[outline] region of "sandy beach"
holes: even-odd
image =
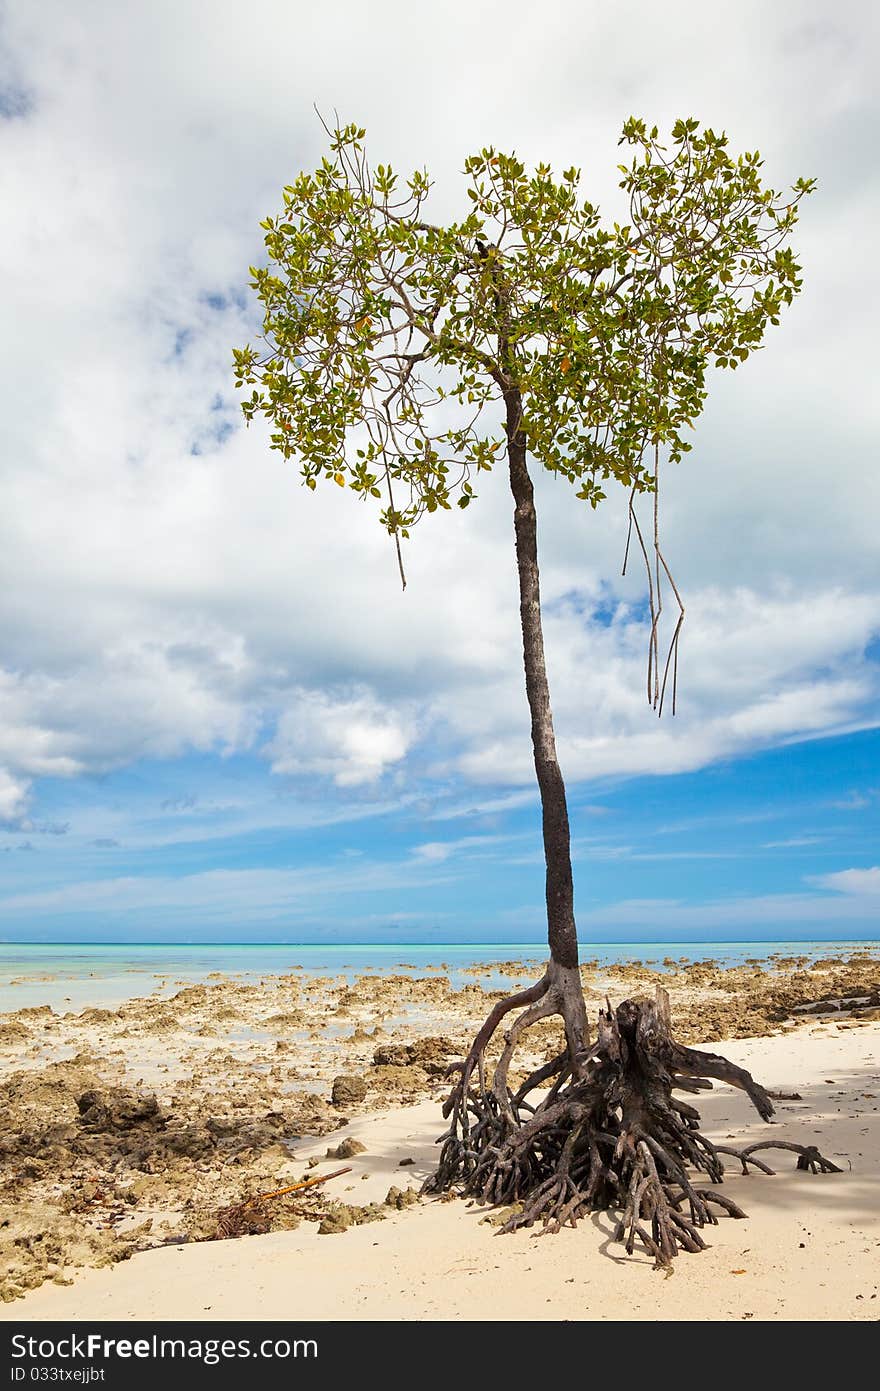
[[[694,1046],[705,1042],[747,1068],[772,1091],[799,1093],[799,1099],[779,1100],[773,1125],[761,1123],[744,1096],[721,1084],[698,1100],[707,1136],[723,1144],[782,1138],[816,1145],[845,1172],[821,1176],[796,1171],[791,1153],[766,1154],[776,1174],[741,1176],[731,1160],[724,1187],[749,1215],[744,1222],[724,1217],[708,1231],[709,1250],[677,1258],[672,1279],[610,1241],[613,1219],[605,1212],[551,1237],[530,1230],[500,1236],[485,1207],[416,1197],[435,1160],[445,1064],[458,1055],[487,1010],[487,996],[477,982],[454,990],[445,976],[300,979],[295,972],[246,985],[223,979],[160,998],[136,998],[113,1010],[92,1009],[61,1015],[34,1006],[0,1018],[3,1116],[0,1133],[4,1318],[9,1319],[618,1319],[877,1319],[880,1294],[880,1003],[877,956],[868,952],[813,964],[791,960],[722,969],[709,962],[582,969],[591,1012],[603,998],[645,994],[659,978],[671,990],[676,1033]],[[351,1171],[298,1194],[240,1207],[245,1200],[344,1167]],[[556,1024],[550,1020],[536,1037],[538,1060],[556,1044]],[[232,1209],[250,1235],[219,1239]],[[520,985],[523,963],[498,963]]]

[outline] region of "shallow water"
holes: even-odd
[[[114,1008],[131,997],[156,994],[157,998],[169,996],[185,985],[209,982],[213,976],[251,981],[296,971],[312,976],[344,977],[348,982],[363,973],[398,973],[420,977],[446,973],[455,988],[475,982],[490,990],[508,986],[518,977],[495,971],[472,975],[472,968],[500,962],[519,962],[534,975],[547,957],[544,943],[351,945],[177,944],[30,944],[0,943],[0,1013],[43,1004],[63,1013],[89,1007]],[[693,942],[580,944],[582,961],[597,960],[601,967],[638,960],[662,969],[663,958],[693,961],[711,959],[724,966],[755,960],[764,963],[774,956],[816,959],[862,951],[878,954],[880,942]]]

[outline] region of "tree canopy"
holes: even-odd
[[[620,139],[633,156],[619,167],[629,202],[629,222],[603,227],[598,209],[580,196],[580,170],[572,166],[557,178],[546,164],[529,171],[516,156],[487,148],[464,161],[469,209],[460,220],[439,227],[425,218],[432,182],[424,169],[403,180],[388,166],[367,161],[364,129],[352,124],[330,131],[330,156],[283,190],[283,211],[263,221],[268,266],[251,268],[252,284],[264,308],[263,343],[234,351],[245,417],[268,417],[272,447],[297,460],[308,489],[327,479],[368,499],[382,499],[381,521],[395,536],[406,536],[423,513],[473,503],[480,473],[490,471],[506,445],[500,402],[513,387],[521,400],[521,423],[530,456],[574,485],[577,497],[596,508],[610,480],[639,492],[654,490],[659,451],[674,462],[692,447],[688,436],[706,400],[708,367],[735,368],[760,346],[765,331],[801,288],[798,263],[786,242],[814,180],[799,179],[786,194],[763,184],[759,152],[730,154],[727,137],[690,119],[677,120],[666,143],[640,119],[630,118]]]

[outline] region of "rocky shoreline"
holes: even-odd
[[[483,991],[479,978],[503,976],[514,990],[534,978],[534,965],[501,961],[472,969],[473,982],[456,989],[444,973],[423,978],[400,974],[313,978],[296,971],[248,983],[226,978],[184,987],[171,996],[133,998],[116,1009],[93,1008],[63,1015],[41,1005],[0,1015],[0,1296],[10,1302],[48,1280],[67,1285],[81,1267],[113,1264],[149,1247],[282,1229],[310,1221],[329,1236],[412,1205],[416,1192],[402,1178],[382,1202],[358,1203],[354,1184],[341,1177],[276,1197],[260,1197],[328,1173],[348,1157],[332,1137],[354,1118],[444,1096],[444,1070],[465,1048],[499,991]],[[711,961],[664,961],[662,970],[637,962],[605,968],[587,960],[581,972],[592,1017],[605,1000],[649,993],[659,981],[671,992],[674,1028],[681,1041],[694,1044],[783,1033],[801,1028],[856,1029],[880,1018],[880,959],[872,950],[815,960],[782,956],[725,968]],[[552,1019],[533,1033],[538,1062],[558,1051],[559,1025]],[[296,1148],[327,1135],[326,1159],[302,1161]]]

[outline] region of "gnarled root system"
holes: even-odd
[[[739,1219],[747,1214],[718,1188],[725,1174],[721,1155],[735,1156],[746,1174],[751,1166],[767,1174],[774,1172],[755,1152],[777,1147],[798,1154],[797,1168],[815,1172],[841,1172],[814,1147],[770,1140],[738,1150],[714,1144],[701,1133],[699,1111],[672,1093],[696,1093],[721,1080],[745,1091],[764,1121],[774,1114],[770,1096],[747,1072],[720,1056],[683,1046],[672,1039],[668,995],[659,987],[653,1000],[628,1000],[599,1014],[598,1039],[589,1047],[583,997],[576,969],[565,970],[552,964],[538,984],[495,1005],[466,1059],[449,1070],[457,1079],[443,1110],[451,1125],[444,1137],[438,1169],[426,1182],[424,1191],[438,1193],[456,1189],[490,1205],[517,1205],[501,1232],[541,1223],[551,1232],[597,1209],[619,1212],[615,1236],[631,1254],[637,1241],[654,1259],[656,1268],[669,1268],[679,1249],[694,1252],[706,1248],[702,1229],[717,1222],[717,1209]],[[533,1072],[515,1091],[507,1083],[513,1049],[529,1026],[554,1013],[563,1017],[568,1045],[556,1058]],[[503,1051],[489,1081],[485,1061],[486,1047],[504,1017],[520,1006],[525,1006],[506,1033]]]

